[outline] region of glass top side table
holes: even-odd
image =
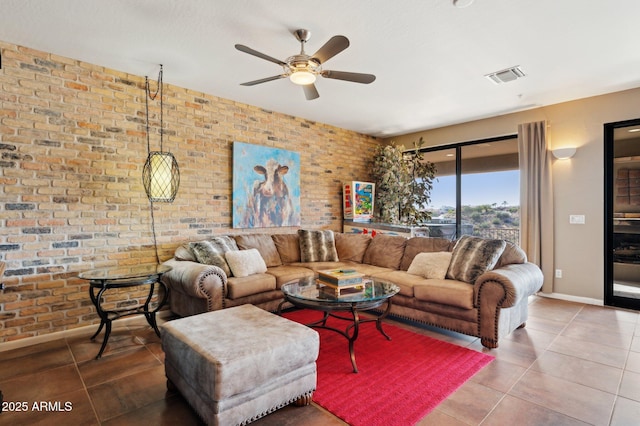
[[[165,305],[170,290],[160,279],[163,274],[171,270],[170,265],[144,264],[119,267],[98,268],[82,272],[77,277],[89,281],[89,295],[101,320],[98,330],[90,339],[95,339],[104,327],[105,333],[102,345],[96,359],[100,358],[107,344],[111,331],[112,321],[125,316],[137,314],[143,314],[149,324],[154,330],[156,334],[160,337],[155,315]],[[149,291],[144,303],[138,306],[116,309],[103,309],[103,294],[109,290],[130,287],[139,287],[148,285]],[[156,282],[164,288],[162,297],[155,309],[150,309],[150,303],[154,295]]]

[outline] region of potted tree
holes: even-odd
[[[389,145],[377,147],[373,162],[372,173],[376,187],[376,219],[383,223],[407,225],[412,226],[422,224],[431,219],[431,213],[425,209],[430,201],[430,194],[436,170],[434,163],[425,161],[420,149],[424,143],[422,136],[411,150],[403,151],[393,143]]]

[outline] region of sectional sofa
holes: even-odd
[[[213,237],[209,239],[184,244],[177,249],[174,257],[164,263],[173,268],[161,278],[171,288],[170,305],[172,312],[180,316],[188,316],[245,304],[252,304],[269,311],[275,311],[283,298],[280,288],[283,284],[300,278],[317,276],[319,270],[342,268],[355,269],[359,272],[392,282],[400,287],[400,291],[393,299],[391,315],[478,337],[486,348],[496,348],[500,338],[525,325],[528,313],[528,298],[541,288],[544,276],[537,266],[528,262],[525,253],[518,247],[505,241],[463,237],[456,242],[438,238],[379,235],[373,238],[369,235],[300,230],[295,234],[245,234]]]

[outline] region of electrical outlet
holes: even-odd
[[[560,269],[556,269],[555,272],[555,277],[558,278],[562,278],[562,270]]]

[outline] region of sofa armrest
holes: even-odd
[[[198,299],[206,299],[210,311],[224,308],[224,297],[226,293],[227,277],[224,271],[220,268],[216,266],[203,264],[191,261],[180,261],[171,259],[163,263],[173,268],[162,275],[162,280],[170,289]]]
[[[500,308],[507,308],[517,305],[523,298],[527,298],[539,291],[542,286],[544,278],[540,269],[537,265],[527,262],[528,263],[506,265],[500,268],[488,271],[478,277],[474,285],[474,305],[478,307],[482,307],[481,297],[501,298],[495,301]],[[483,292],[483,286],[490,282],[497,283],[497,289],[501,291],[493,291]]]

